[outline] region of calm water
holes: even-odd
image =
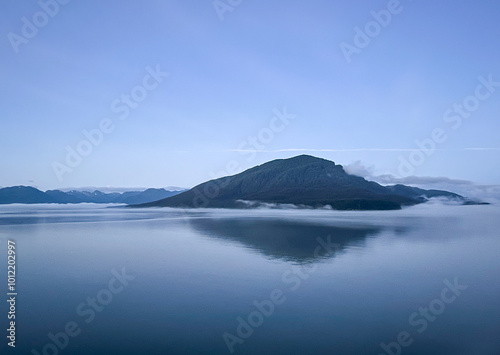
[[[429,354],[500,355],[500,208],[496,206],[452,206],[428,205],[392,212],[364,212],[257,210],[252,211],[149,209],[118,209],[92,205],[68,206],[0,206],[0,252],[3,298],[7,299],[7,239],[16,241],[17,263],[17,351],[8,348],[3,336],[0,353],[38,354],[83,354],[230,354],[230,348],[237,354]],[[4,300],[0,309],[3,329],[7,328],[7,304]]]

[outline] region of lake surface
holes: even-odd
[[[106,208],[98,205],[0,205],[0,260],[3,267],[2,298],[7,299],[7,240],[15,240],[17,257],[16,350],[9,348],[4,335],[0,349],[1,354],[231,354],[393,354],[500,355],[500,206],[448,206],[427,203],[400,211],[356,212],[317,210],[203,210]],[[4,301],[0,308],[3,330],[8,327],[8,304]]]

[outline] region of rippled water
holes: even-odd
[[[7,275],[7,240],[15,240],[17,257],[16,353],[31,354],[88,354],[231,354],[296,354],[461,354],[465,355],[500,354],[500,237],[500,208],[496,206],[459,206],[421,205],[400,211],[352,212],[300,210],[201,210],[109,208],[93,205],[0,205],[0,259]],[[1,315],[7,328],[7,303],[2,301]],[[8,348],[5,336],[1,345],[2,353]],[[2,288],[7,290],[7,280],[4,276]]]

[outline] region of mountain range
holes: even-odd
[[[170,197],[183,191],[172,191],[161,189],[150,188],[143,191],[128,191],[121,193],[117,192],[105,193],[98,190],[91,191],[81,191],[73,190],[64,192],[60,190],[50,190],[43,192],[33,187],[25,186],[14,186],[0,189],[0,204],[22,203],[24,204],[47,203],[76,204],[74,203],[110,203],[139,204],[154,201]]]
[[[306,207],[327,207],[340,210],[391,210],[426,202],[431,198],[440,197],[452,200],[462,204],[477,204],[459,195],[451,192],[439,190],[428,190],[402,185],[384,186],[357,176],[346,173],[343,167],[328,160],[307,155],[301,155],[292,158],[274,160],[252,168],[238,174],[208,181],[182,193],[158,201],[136,205],[131,207],[174,207],[243,208],[265,206],[271,204],[291,204]]]
[[[312,208],[329,208],[341,210],[392,210],[425,202],[432,198],[443,198],[462,204],[482,204],[455,193],[441,190],[429,190],[403,185],[384,186],[355,175],[348,174],[342,166],[328,160],[307,155],[302,155],[287,159],[277,159],[249,169],[238,174],[208,181],[198,185],[189,190],[147,189],[143,191],[103,192],[98,190],[90,191],[73,190],[69,191],[55,190],[42,191],[30,186],[19,186],[0,188],[0,204],[21,203],[25,204],[48,203],[74,204],[79,203],[115,203],[126,204],[131,207],[232,208],[248,208],[264,206],[276,207],[284,205]]]

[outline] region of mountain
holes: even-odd
[[[415,187],[406,186],[401,184],[396,184],[398,185],[386,186],[391,193],[415,199],[421,202],[426,202],[429,198],[438,197],[445,197],[451,199],[460,200],[464,199],[461,195],[454,193],[446,191],[438,190],[427,190]]]
[[[116,201],[120,203],[133,204],[138,204],[150,202],[155,201],[173,196],[183,191],[168,191],[164,189],[159,189],[151,188],[139,193],[133,192],[124,192],[121,197]]]
[[[51,198],[41,191],[37,189],[32,187],[20,186],[16,186],[12,187],[8,187],[0,189],[0,204],[21,203],[27,204],[40,203],[47,203]]]
[[[307,155],[301,155],[292,158],[274,160],[247,170],[239,174],[208,181],[180,194],[159,201],[133,206],[137,207],[152,207],[156,206],[173,207],[192,207],[233,208],[256,207],[263,204],[291,204],[312,207],[330,206],[335,209],[344,210],[386,210],[399,209],[403,206],[421,203],[432,197],[443,197],[455,199],[465,204],[466,199],[459,195],[447,191],[427,190],[402,185],[388,186],[382,186],[375,182],[368,181],[361,177],[348,174],[344,171],[343,167],[331,161]]]
[[[23,203],[23,204],[46,203],[59,203],[63,204],[86,203],[112,203],[135,204],[145,203],[162,199],[173,196],[182,191],[170,191],[163,189],[156,189],[152,188],[144,191],[129,191],[121,193],[116,192],[106,193],[96,190],[92,192],[86,191],[77,191],[75,190],[64,192],[60,190],[50,190],[43,192],[35,188],[27,186],[15,186],[0,189],[0,204]]]

